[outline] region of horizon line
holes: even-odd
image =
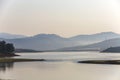
[[[35,36],[41,34],[51,35],[49,34],[53,35],[51,34],[57,35],[62,37],[66,37],[64,36],[59,35],[61,34],[51,33],[39,33],[31,35],[19,34],[6,32],[0,32],[0,34],[5,34],[16,35],[20,35],[28,37]],[[105,32],[99,32],[88,34],[78,34],[71,36],[70,37],[82,35],[91,35],[103,33],[114,33],[119,34],[119,33],[112,31],[105,31],[107,32],[103,31]]]

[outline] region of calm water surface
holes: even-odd
[[[120,80],[120,66],[118,65],[114,65],[96,64],[78,64],[77,61],[82,60],[88,60],[99,59],[97,60],[104,59],[110,59],[108,60],[120,59],[120,53],[107,53],[89,52],[47,52],[45,53],[18,53],[22,55],[23,56],[17,57],[14,58],[27,58],[40,59],[42,58],[47,60],[49,61],[43,62],[27,62],[9,63],[0,63],[0,79],[21,80]]]

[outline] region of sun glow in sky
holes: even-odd
[[[89,34],[101,32],[112,31],[118,33],[120,33],[120,1],[118,0],[0,0],[0,32],[4,32],[17,34],[32,35],[40,33],[58,34],[66,37],[81,34]]]

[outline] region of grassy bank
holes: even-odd
[[[89,60],[85,61],[78,61],[78,63],[83,63],[96,64],[113,64],[120,65],[120,60]]]
[[[11,53],[6,54],[4,53],[0,53],[0,57],[10,57],[19,56],[21,55],[14,54],[16,53],[10,54]]]
[[[22,62],[35,61],[45,61],[45,59],[24,59],[20,58],[22,59],[12,58],[0,58],[0,62]]]

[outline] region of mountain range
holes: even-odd
[[[10,43],[14,43],[14,44],[16,48],[25,49],[41,50],[51,50],[60,48],[65,47],[73,46],[77,45],[77,43],[70,40],[66,38],[64,38],[54,34],[39,34],[34,36],[22,38],[12,39],[6,39],[5,41]]]
[[[101,32],[103,33],[98,33],[90,35],[80,35],[74,36],[68,39],[70,39],[74,41],[76,41],[84,45],[89,44],[100,42],[106,40],[120,37],[120,34],[119,34],[112,32]]]
[[[20,38],[24,38],[28,36],[20,35],[13,34],[5,33],[0,33],[0,38],[5,39],[11,39]]]
[[[109,48],[108,48],[102,51],[102,52],[107,53],[120,53],[120,47],[111,47]]]
[[[13,35],[6,33],[5,32],[3,36],[3,33],[0,33],[0,40],[5,40],[6,42],[13,43],[15,46],[15,48],[20,49],[25,49],[40,50],[44,50],[42,51],[47,50],[93,50],[98,49],[96,50],[101,50],[105,49],[109,47],[113,47],[120,46],[120,34],[119,34],[112,32],[101,32],[103,33],[99,33],[88,35],[79,35],[68,38],[62,37],[58,35],[54,34],[38,34],[33,36],[29,36],[28,38],[28,36],[20,35],[15,35],[11,34]]]
[[[59,49],[57,50],[68,51],[76,50],[77,52],[77,50],[81,51],[79,50],[84,51],[86,51],[91,50],[89,51],[94,50],[101,51],[111,47],[116,47],[120,46],[120,38],[114,38],[116,39],[111,39],[100,42],[92,44],[81,46],[68,47]]]

